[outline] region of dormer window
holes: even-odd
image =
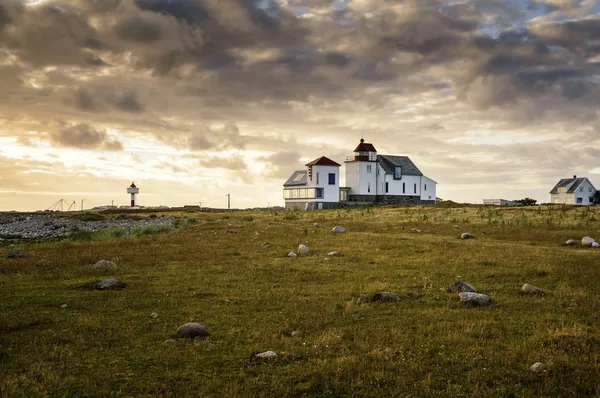
[[[401,166],[396,166],[394,172],[394,179],[401,179],[402,177],[402,173]]]

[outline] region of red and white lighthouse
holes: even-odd
[[[128,189],[127,188],[127,193],[131,194],[131,207],[135,207],[136,206],[135,202],[136,200],[136,196],[139,192],[139,188],[137,188],[135,184],[132,181],[132,183]]]

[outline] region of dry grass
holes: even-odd
[[[93,242],[64,242],[23,246],[32,258],[6,260],[9,247],[0,247],[0,362],[1,396],[366,396],[597,396],[600,392],[600,301],[600,250],[562,246],[565,240],[600,236],[597,209],[562,208],[501,209],[475,206],[464,208],[409,207],[298,212],[267,212],[195,215],[199,222],[177,232]],[[445,287],[460,278],[492,297],[494,304],[485,308],[464,307]],[[164,344],[181,324],[195,320],[207,326],[212,335],[208,339]],[[112,276],[128,284],[126,289],[107,291],[84,289],[85,284]],[[402,300],[391,303],[362,303],[355,298],[383,290],[397,292]],[[270,349],[282,354],[272,361],[251,361],[251,353]],[[526,281],[548,292],[540,296],[520,295],[519,288]],[[90,266],[100,259],[116,261],[118,270],[95,270]],[[303,242],[313,251],[294,259],[284,257]],[[537,375],[527,370],[536,361],[548,363],[548,371]],[[336,223],[347,228],[347,233],[334,234],[329,231]],[[345,256],[325,259],[327,251],[340,250]],[[460,232],[473,232],[475,240],[459,240]],[[413,227],[427,232],[410,232]],[[312,230],[315,221],[322,227]]]

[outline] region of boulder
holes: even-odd
[[[461,235],[461,239],[472,239],[475,237],[470,233],[462,233]]]
[[[336,233],[340,233],[345,232],[345,228],[344,228],[340,226],[335,226],[334,228],[333,226],[332,232]]]
[[[475,305],[479,305],[483,306],[488,304],[490,300],[489,296],[483,294],[471,292],[461,292],[460,294],[459,292],[460,300],[460,301],[469,304]]]
[[[309,253],[310,251],[310,249],[306,246],[304,244],[300,244],[297,251],[301,253]]]
[[[526,284],[523,285],[521,289],[522,292],[528,294],[541,294],[542,292],[542,290],[541,289],[526,283]]]
[[[565,244],[566,245],[572,246],[576,244],[576,241],[572,239],[570,239],[566,241]]]
[[[588,236],[582,238],[581,244],[584,246],[590,246],[596,241],[592,238]]]
[[[537,373],[541,372],[545,372],[547,368],[546,364],[545,364],[541,362],[537,362],[531,366],[530,369],[533,372]]]
[[[341,256],[342,254],[338,251],[333,251],[331,252],[330,252],[326,255],[331,256]]]
[[[459,292],[457,293],[464,292],[477,292],[476,288],[473,286],[467,283],[461,281],[457,281],[448,287],[448,290],[452,292]]]
[[[206,327],[198,323],[187,323],[177,328],[177,333],[178,337],[183,338],[189,338],[193,339],[199,337],[204,337],[209,335]]]
[[[26,253],[19,250],[13,250],[9,252],[7,257],[10,258],[25,258],[30,256]]]
[[[597,242],[593,242],[591,245],[592,248],[600,248],[600,244]]]
[[[278,354],[276,352],[272,351],[267,351],[265,352],[254,354],[255,359],[256,358],[273,358],[278,357]]]
[[[294,252],[289,252],[287,255],[287,257],[297,257],[297,254]]]
[[[125,284],[121,282],[116,279],[106,279],[99,282],[95,285],[96,289],[104,290],[107,289],[121,289],[125,287]]]
[[[389,302],[396,301],[400,300],[400,296],[398,294],[391,292],[379,292],[377,293],[376,293],[371,297],[369,301],[374,302]]]
[[[270,247],[270,243],[268,242],[266,242],[261,245],[261,246],[265,248]]]
[[[99,261],[92,266],[97,269],[104,268],[115,268],[117,267],[115,263],[111,261],[103,260],[101,260]]]

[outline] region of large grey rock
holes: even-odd
[[[334,228],[333,226],[332,232],[336,233],[340,233],[345,232],[345,228],[344,228],[340,226],[335,226]]]
[[[96,284],[96,288],[101,290],[106,289],[120,289],[125,287],[125,284],[124,284],[116,279],[112,278],[108,279],[106,279],[101,281]]]
[[[374,294],[370,299],[371,302],[389,302],[396,301],[400,300],[400,296],[398,294],[391,292],[386,292],[379,292]]]
[[[596,241],[592,238],[588,236],[587,236],[583,238],[581,244],[584,246],[590,246]]]
[[[483,306],[489,304],[490,299],[489,296],[483,294],[471,292],[462,292],[459,294],[461,302],[474,305],[479,305]]]
[[[532,294],[541,294],[542,292],[542,290],[541,289],[527,283],[522,286],[521,290],[523,293]]]
[[[304,244],[300,244],[297,251],[301,253],[309,253],[310,251],[310,249],[306,246]]]
[[[272,351],[268,351],[264,352],[255,354],[255,357],[258,358],[273,358],[278,357],[278,354],[276,352]]]
[[[177,328],[177,333],[178,337],[183,338],[191,338],[204,337],[209,335],[208,331],[205,326],[198,323],[187,323]]]
[[[566,245],[572,246],[576,244],[576,241],[572,239],[570,239],[566,241],[565,244]]]
[[[472,239],[475,237],[470,233],[462,233],[461,235],[461,239]]]
[[[547,368],[546,364],[545,364],[541,362],[537,362],[531,366],[530,369],[533,372],[537,373],[541,372],[545,372]]]
[[[476,288],[473,286],[467,283],[461,281],[457,281],[448,287],[448,290],[452,292],[477,292]]]
[[[13,250],[11,251],[10,251],[7,257],[10,258],[25,258],[30,256],[26,253],[19,250]]]
[[[101,260],[99,261],[92,266],[97,269],[104,268],[111,268],[113,269],[117,267],[115,263],[111,261],[103,260]]]
[[[600,244],[597,242],[593,242],[591,245],[592,248],[600,248]]]

